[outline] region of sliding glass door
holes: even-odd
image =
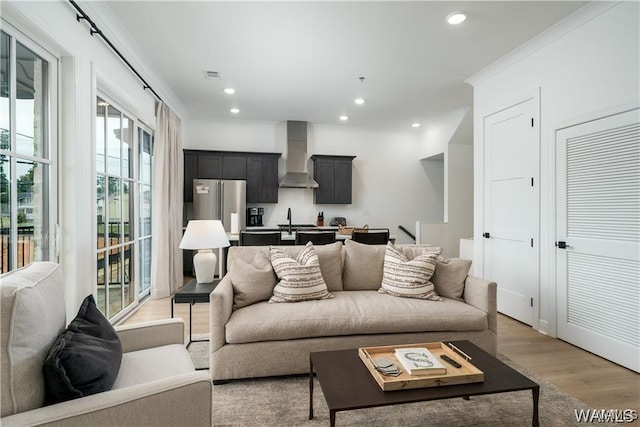
[[[149,293],[151,269],[151,202],[153,154],[153,135],[151,130],[105,96],[98,96],[96,100],[96,255],[96,290],[98,307],[110,319],[118,318],[132,307],[139,298]]]

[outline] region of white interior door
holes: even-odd
[[[640,373],[640,110],[635,110],[563,129],[557,132],[556,147],[557,222],[556,227],[559,246],[557,250],[557,337],[636,371]]]
[[[532,326],[534,319],[533,302],[538,290],[538,209],[537,182],[539,134],[537,122],[538,98],[531,99],[486,117],[484,129],[484,247],[484,277],[497,282],[497,303],[498,311]]]

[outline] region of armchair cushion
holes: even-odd
[[[52,404],[110,390],[114,383],[118,374],[122,358],[122,349],[120,341],[114,329],[97,307],[93,296],[89,295],[82,303],[77,316],[70,323],[66,330],[61,333],[49,351],[43,366],[46,390],[45,404]]]
[[[195,371],[193,363],[183,344],[175,344],[134,351],[123,354],[122,361],[119,373],[113,385],[113,390],[121,389],[141,384],[149,383],[171,377],[187,374]]]
[[[59,334],[66,327],[63,276],[60,266],[50,262],[38,262],[0,276],[1,305],[0,310],[1,347],[0,354],[1,369],[0,374],[1,417],[41,407],[44,403],[45,387],[42,366],[47,353]]]

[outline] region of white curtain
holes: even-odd
[[[181,119],[165,104],[159,101],[156,113],[156,128],[153,159],[152,230],[151,296],[155,299],[169,296],[183,284],[182,250],[178,248],[182,237],[183,218],[183,159]]]

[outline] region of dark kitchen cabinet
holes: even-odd
[[[254,155],[248,155],[246,160],[247,170],[247,203],[278,203],[278,161],[281,154],[256,154]]]
[[[247,203],[278,203],[278,162],[281,154],[277,153],[226,152],[218,151],[184,150],[184,202],[189,203],[193,202],[193,179],[238,179],[247,181]]]
[[[315,155],[311,157],[314,165],[314,179],[318,182],[319,186],[314,190],[316,204],[352,204],[352,162],[355,156]]]
[[[246,179],[246,154],[242,153],[208,152],[198,152],[198,178],[203,179]]]
[[[198,155],[192,152],[188,152],[184,151],[184,184],[183,188],[184,194],[184,202],[193,202],[193,180],[198,178]]]
[[[222,156],[222,179],[244,180],[247,179],[247,158],[246,154],[240,153],[235,153],[231,154],[223,153]]]
[[[201,152],[197,154],[198,156],[198,174],[197,178],[204,179],[223,179],[223,169],[222,162],[223,158],[221,153],[209,152]]]

